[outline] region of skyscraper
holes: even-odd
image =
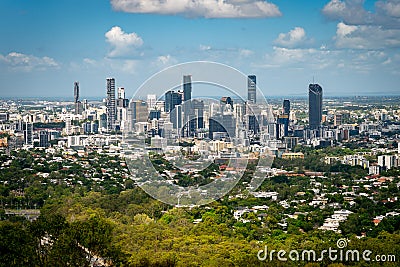
[[[116,104],[115,95],[115,79],[113,78],[107,78],[106,83],[107,81],[107,97],[106,101],[107,119],[107,130],[109,131],[114,130],[115,123],[116,119],[116,107],[115,102]]]
[[[252,103],[256,103],[256,76],[254,75],[249,75],[248,78],[247,83],[248,81],[248,101]]]
[[[315,129],[319,129],[321,125],[322,115],[322,97],[323,93],[322,88],[319,84],[310,84],[309,87],[309,121],[310,129],[315,130]]]
[[[75,114],[78,115],[82,114],[83,109],[83,105],[79,100],[79,95],[80,91],[79,87],[79,83],[80,82],[76,81],[74,83],[74,98],[75,110]]]
[[[74,83],[74,101],[76,104],[79,100],[79,83],[80,82],[76,81]]]
[[[148,95],[147,96],[147,104],[150,109],[153,109],[155,107],[157,100],[157,96],[154,94],[150,94]]]
[[[286,137],[288,136],[289,123],[290,109],[290,101],[286,99],[283,103],[283,113],[278,115],[278,123],[277,132],[276,134],[277,138]],[[283,124],[283,128],[281,127]]]
[[[187,101],[191,99],[192,89],[191,79],[191,75],[184,75],[183,78],[183,92],[184,96],[183,101]]]
[[[182,98],[180,94],[176,92],[172,91],[168,91],[165,95],[165,110],[166,112],[170,112],[174,109],[176,105],[180,105],[182,102]]]
[[[118,87],[118,99],[125,99],[125,91],[124,87]]]
[[[285,99],[283,103],[283,114],[291,115],[290,114],[290,100],[286,99]]]

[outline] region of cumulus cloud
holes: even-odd
[[[343,0],[345,1],[337,0],[332,0],[326,4],[322,10],[322,13],[328,18],[334,20],[342,20],[348,24],[367,24],[372,22],[372,14],[364,9],[363,6],[364,0]]]
[[[395,0],[391,1],[378,1],[376,4],[377,9],[378,7],[378,12],[382,10],[384,14],[385,12],[389,17],[400,18],[400,1],[398,0]]]
[[[306,37],[306,33],[304,29],[300,27],[295,27],[295,28],[291,30],[287,33],[280,33],[277,39],[273,42],[276,44],[285,47],[293,47],[301,45],[310,42],[310,40]]]
[[[337,25],[336,37],[334,37],[337,47],[341,48],[364,49],[380,49],[396,47],[400,47],[400,0],[376,1],[374,12],[367,11],[364,7],[364,0],[332,0],[324,6],[322,12],[327,18],[340,21]]]
[[[381,26],[385,28],[400,28],[400,0],[393,0],[377,1],[375,4],[375,12],[367,11],[364,7],[364,0],[332,0],[326,4],[322,10],[322,12],[328,19],[341,21],[349,25],[372,25]]]
[[[338,70],[343,71],[355,71],[359,73],[368,73],[375,70],[379,65],[381,69],[385,68],[389,71],[392,70],[394,64],[393,59],[389,54],[379,50],[349,50],[335,49],[331,50],[326,47],[322,47],[318,49],[314,48],[292,48],[274,47],[272,52],[265,55],[264,60],[265,64],[258,66],[265,68],[280,68],[284,67],[296,69],[311,69],[315,70],[328,69],[334,71]]]
[[[105,33],[106,40],[111,46],[111,50],[108,55],[110,57],[118,57],[130,55],[134,54],[137,48],[143,45],[143,39],[134,32],[130,33],[125,33],[120,27],[116,26],[110,29],[109,31]]]
[[[59,64],[52,58],[46,56],[44,57],[38,57],[21,53],[16,52],[12,52],[6,55],[0,55],[0,62],[5,65],[9,68],[13,70],[19,70],[28,72],[34,70],[44,70],[53,68],[59,68]]]
[[[366,49],[380,49],[392,47],[400,47],[400,30],[396,29],[385,29],[380,26],[364,25],[347,25],[341,22],[337,24],[337,28],[336,35],[334,38],[338,48]]]
[[[260,18],[281,16],[281,13],[279,9],[276,5],[263,0],[111,0],[112,7],[116,10],[131,13],[151,13],[169,15],[183,15],[187,17],[223,18]]]

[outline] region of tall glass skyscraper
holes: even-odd
[[[74,83],[74,101],[76,104],[79,100],[79,83],[80,82],[76,81]]]
[[[319,129],[321,125],[322,117],[322,100],[323,92],[322,87],[318,84],[310,84],[309,87],[309,121],[310,129]]]
[[[107,78],[107,97],[106,101],[107,119],[107,130],[109,131],[114,130],[115,123],[116,119],[116,108],[115,89],[115,79],[113,78]]]
[[[168,91],[165,95],[165,110],[166,112],[170,112],[174,109],[176,105],[180,105],[182,103],[182,99],[180,94],[177,92],[172,91]]]
[[[283,114],[285,114],[289,115],[290,113],[290,100],[286,99],[285,99],[283,103]]]
[[[248,101],[252,103],[256,103],[256,76],[254,75],[249,75],[248,78]]]
[[[80,91],[79,87],[79,83],[80,82],[76,81],[74,83],[74,98],[75,110],[75,114],[82,114],[83,109],[83,105],[82,104],[79,100],[79,95]]]
[[[191,75],[184,75],[183,78],[183,94],[184,98],[183,101],[187,101],[191,99],[192,90]]]

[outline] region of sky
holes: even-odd
[[[400,0],[373,1],[365,0],[295,0],[107,0],[73,0],[63,1],[1,0],[0,5],[0,97],[73,97],[74,80],[80,82],[81,98],[106,97],[106,77],[115,77],[117,86],[126,87],[127,96],[132,96],[143,83],[154,74],[176,64],[194,61],[210,61],[228,65],[245,74],[257,74],[257,85],[265,96],[306,96],[308,85],[314,81],[322,86],[326,96],[377,95],[399,95],[400,89]],[[243,89],[248,85],[243,80]]]

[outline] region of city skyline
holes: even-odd
[[[156,1],[145,2],[138,0],[123,1],[113,0],[104,2],[92,1],[79,2],[73,1],[54,3],[50,1],[33,2],[27,1],[2,1],[0,5],[2,17],[1,35],[8,37],[0,45],[0,66],[2,83],[0,97],[71,97],[71,85],[75,81],[80,81],[80,99],[104,96],[104,78],[113,76],[126,90],[127,98],[131,98],[137,88],[151,76],[166,67],[185,62],[203,60],[217,62],[231,66],[247,74],[257,75],[257,84],[265,96],[307,96],[307,86],[313,79],[324,88],[324,96],[373,95],[398,95],[400,53],[400,39],[398,1],[370,1],[340,0],[303,2],[299,1],[288,3],[284,1],[191,1],[197,4],[196,8],[186,2]],[[244,80],[243,89],[247,86]]]

